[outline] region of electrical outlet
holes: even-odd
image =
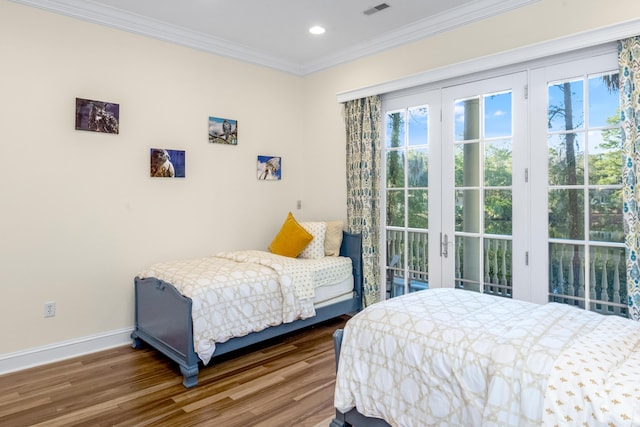
[[[297,200],[297,208],[298,210],[302,209],[302,200]]]
[[[50,317],[54,317],[56,313],[56,303],[54,302],[46,302],[44,306],[44,316],[45,318]]]

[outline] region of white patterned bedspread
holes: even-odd
[[[215,256],[180,261],[156,263],[138,274],[140,278],[153,277],[169,282],[182,294],[192,299],[194,349],[202,361],[207,364],[215,351],[215,344],[262,330],[268,327],[314,316],[313,297],[313,280],[319,275],[327,280],[344,280],[344,270],[348,271],[348,278],[351,274],[351,259],[342,257],[334,257],[311,261],[320,261],[310,264],[305,262],[297,264],[295,259],[258,251],[221,252]]]
[[[563,374],[557,379],[550,375],[553,371],[566,372],[566,358],[574,359],[575,354],[563,355],[575,347],[582,354],[581,340],[591,341],[591,346],[600,348],[612,345],[610,340],[599,345],[594,343],[613,333],[604,322],[619,321],[634,331],[632,342],[619,343],[609,354],[618,354],[623,346],[633,349],[640,337],[640,324],[624,319],[617,320],[560,304],[539,305],[454,289],[432,289],[414,293],[372,305],[348,321],[344,331],[335,392],[335,407],[344,412],[356,407],[365,415],[384,419],[393,426],[505,426],[576,425],[557,421],[561,411],[548,405],[547,383],[567,392],[579,386],[566,384]],[[632,380],[634,387],[623,387],[620,393],[609,388],[611,394],[632,394],[624,400],[638,423],[638,358],[637,349],[629,363],[616,374],[617,381],[606,374],[595,380],[613,383]],[[600,328],[603,333],[594,335],[595,341],[587,336]],[[585,366],[593,368],[592,363],[585,358]],[[572,418],[578,409],[568,409]],[[583,397],[579,396],[574,399],[582,402]],[[559,371],[557,363],[563,366]]]
[[[342,281],[352,276],[352,266],[350,258],[344,257],[326,257],[318,259],[304,259],[281,256],[268,252],[253,250],[221,252],[215,256],[242,262],[250,262],[269,267],[280,274],[291,277],[295,285],[296,294],[301,300],[315,297],[315,288]]]

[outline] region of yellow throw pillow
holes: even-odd
[[[291,257],[297,257],[313,239],[313,236],[308,232],[296,221],[291,212],[290,211],[283,225],[269,246],[269,251],[275,254]]]

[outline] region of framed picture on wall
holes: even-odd
[[[185,178],[185,151],[155,148],[150,148],[150,177],[171,178]]]
[[[257,176],[258,180],[281,180],[281,157],[269,156],[258,155],[257,160]]]
[[[209,138],[209,143],[217,143],[231,145],[237,145],[238,141],[238,124],[237,120],[213,117],[209,117],[209,124],[208,128]]]
[[[75,129],[80,130],[115,134],[119,134],[119,104],[108,102],[91,100],[80,98],[76,98],[76,110]]]

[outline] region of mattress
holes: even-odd
[[[318,308],[338,302],[353,298],[353,292],[354,282],[353,277],[352,275],[340,281],[315,288],[314,306]]]

